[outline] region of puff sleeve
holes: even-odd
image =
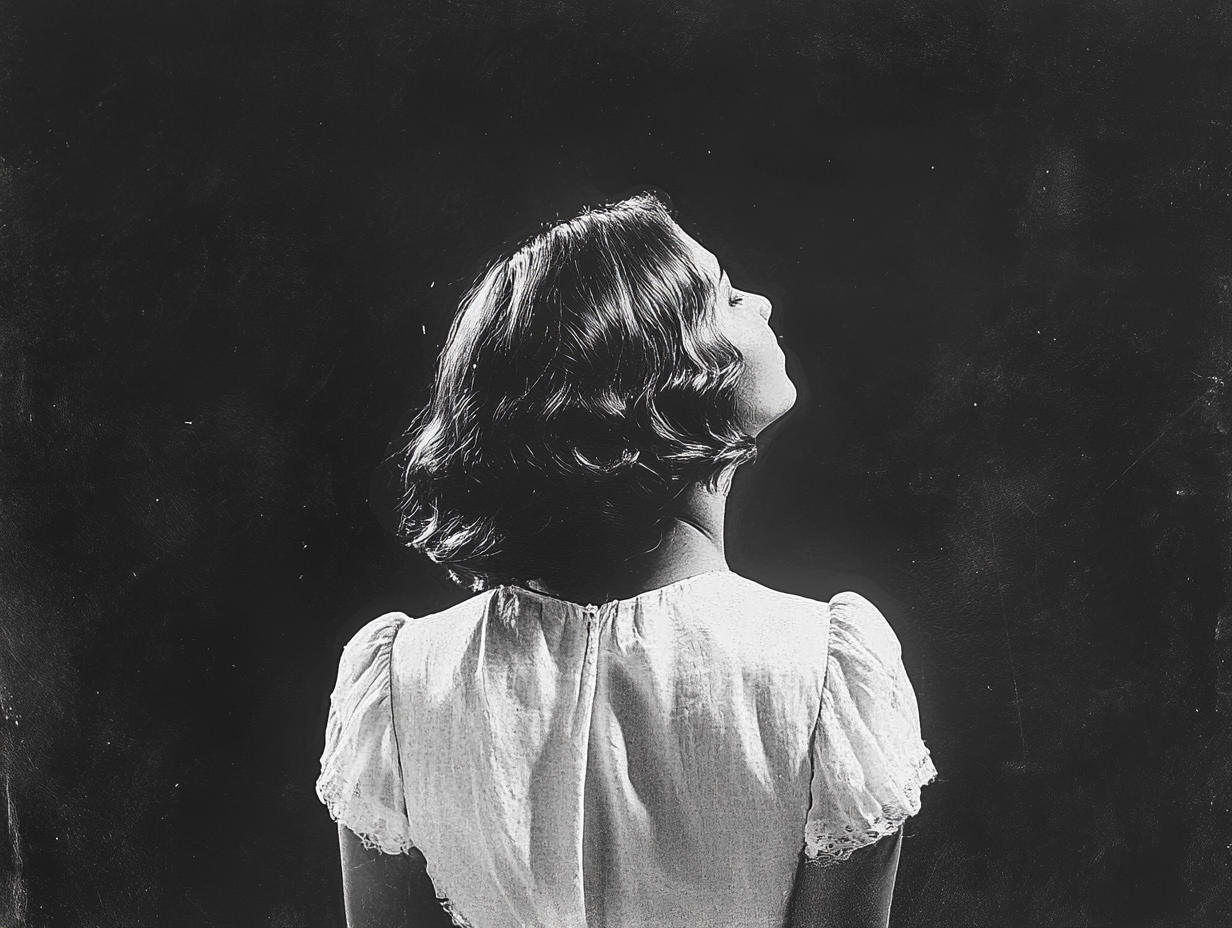
[[[936,771],[921,736],[916,696],[901,661],[901,647],[892,629],[874,605],[856,593],[842,593],[830,602],[830,638],[820,711],[813,744],[811,802],[805,829],[805,856],[826,864],[847,859],[856,850],[898,830],[907,818],[919,812],[921,787],[933,779]]]
[[[395,612],[375,620],[360,630],[344,649],[330,705],[320,772],[315,791],[335,821],[346,826],[368,847],[390,854],[405,853],[411,846],[391,696],[391,662],[394,639],[407,618]]]

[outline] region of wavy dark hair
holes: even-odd
[[[700,480],[713,488],[724,472],[756,457],[756,442],[736,425],[735,392],[744,359],[715,325],[716,282],[702,273],[665,204],[645,193],[550,226],[488,269],[463,299],[444,346],[431,399],[409,429],[399,527],[406,540],[474,589],[538,579],[588,577],[634,561],[656,548],[683,489]]]

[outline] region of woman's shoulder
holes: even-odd
[[[901,647],[896,634],[878,607],[863,595],[853,591],[835,593],[828,601],[776,589],[733,572],[727,572],[697,591],[694,598],[705,612],[721,620],[726,619],[773,634],[777,640],[811,640],[819,642],[831,656],[856,649],[874,654],[884,661],[897,660],[901,655]]]
[[[471,596],[443,609],[416,615],[406,620],[406,632],[425,633],[434,630],[455,629],[460,626],[474,623],[484,616],[497,593],[496,589],[490,589]]]
[[[885,621],[876,605],[859,593],[849,590],[836,593],[828,600],[777,589],[732,571],[727,571],[716,574],[716,589],[726,596],[734,592],[741,596],[743,601],[764,603],[807,612],[819,611],[841,617],[845,620],[857,622]]]
[[[776,623],[791,625],[802,623],[807,626],[825,625],[829,620],[830,604],[825,601],[777,589],[731,571],[727,571],[717,576],[700,590],[698,598],[719,612],[754,620],[759,624]]]
[[[733,572],[726,572],[709,578],[680,593],[675,611],[686,620],[678,625],[678,633],[697,640],[697,646],[724,653],[740,654],[757,664],[764,659],[774,664],[816,666],[823,660],[828,644],[828,603],[773,588]]]
[[[898,637],[881,611],[870,600],[855,592],[848,591],[834,595],[829,602],[832,646],[830,650],[840,652],[856,649],[865,650],[886,662],[898,662],[901,658],[902,649]]]
[[[486,611],[488,601],[492,595],[490,591],[470,597],[445,609],[421,615],[414,615],[401,611],[391,611],[371,619],[350,637],[344,647],[341,660],[342,666],[389,662],[413,640],[417,648],[437,639],[469,634]]]
[[[874,633],[892,633],[884,616],[875,604],[859,593],[852,591],[842,591],[825,600],[783,591],[729,571],[718,579],[726,582],[716,586],[714,593],[735,605],[777,609],[786,614],[815,618],[819,616],[833,623]]]
[[[725,598],[731,598],[733,602],[780,606],[784,608],[804,610],[826,608],[826,603],[816,599],[788,592],[771,587],[734,571],[726,570],[715,572],[707,577],[712,581],[702,588],[709,594]]]

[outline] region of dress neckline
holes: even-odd
[[[575,601],[520,585],[512,584],[504,585],[500,588],[582,609],[596,608],[613,604],[635,603],[644,599],[664,594],[704,578],[735,574],[728,567],[704,571],[642,592],[632,597],[607,600],[602,603],[591,603],[583,604]]]

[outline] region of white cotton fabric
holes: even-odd
[[[332,700],[318,793],[332,815],[373,847],[394,854],[415,846],[424,854],[434,885],[458,923],[476,928],[782,925],[800,853],[830,864],[896,830],[920,808],[920,788],[936,774],[920,733],[917,705],[894,633],[874,605],[855,593],[842,593],[827,604],[771,590],[728,571],[715,571],[602,606],[582,606],[516,587],[500,587],[421,620],[394,613],[371,622],[346,646]]]

